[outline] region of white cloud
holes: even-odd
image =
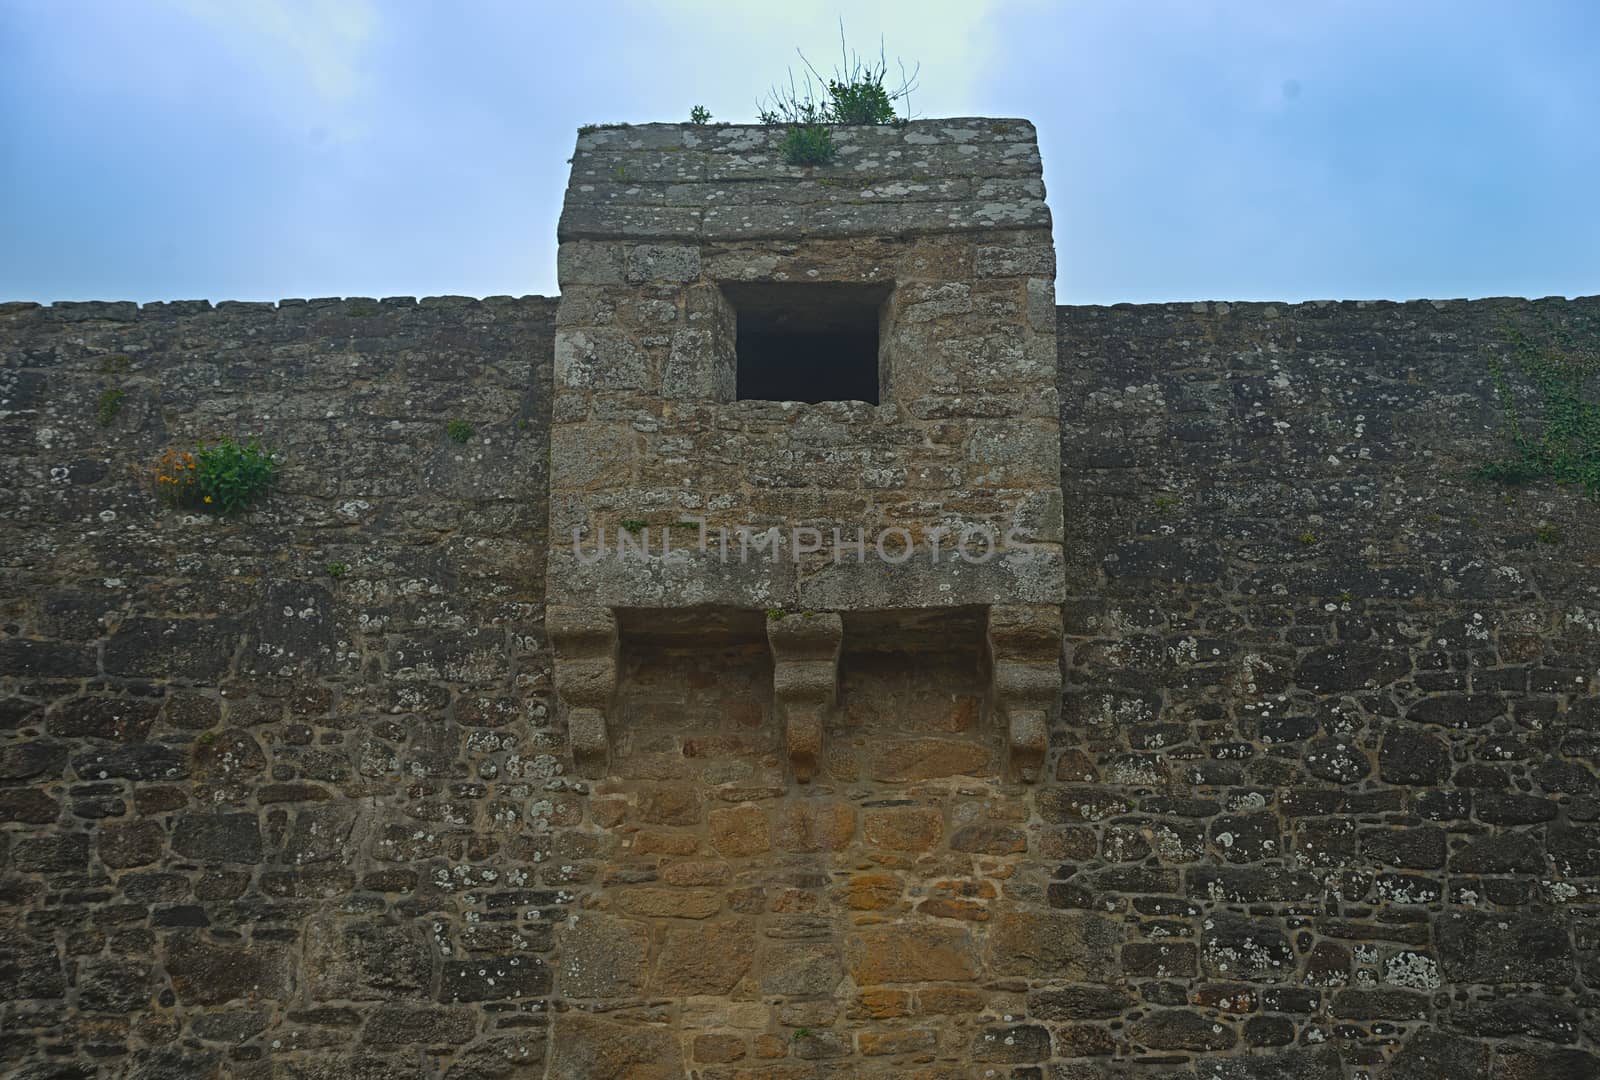
[[[905,60],[908,71],[920,63],[919,89],[910,102],[916,114],[935,116],[970,114],[977,89],[997,51],[992,18],[1000,6],[999,0],[860,0],[845,8],[836,2],[805,0],[783,4],[760,4],[722,0],[664,0],[652,8],[661,22],[680,27],[697,39],[699,54],[721,57],[720,71],[704,71],[696,81],[731,99],[724,107],[732,121],[751,120],[754,100],[793,68],[798,79],[804,70],[796,48],[826,77],[840,61],[839,23],[842,15],[848,46],[875,60],[881,38],[893,81],[898,77],[897,58]]]
[[[269,69],[287,69],[280,72],[304,83],[327,103],[344,102],[360,94],[369,87],[364,65],[364,52],[377,24],[376,7],[368,0],[177,0],[180,8],[212,25],[234,45]]]

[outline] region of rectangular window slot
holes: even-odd
[[[736,312],[737,399],[804,402],[857,401],[877,405],[882,396],[880,328],[892,286],[886,284],[790,283],[725,283],[721,289]]]

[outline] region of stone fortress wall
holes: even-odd
[[[1503,443],[1489,361],[1505,352],[1506,328],[1592,342],[1600,332],[1600,300],[1067,306],[1055,310],[1064,521],[1063,689],[1039,783],[1007,773],[1005,735],[987,720],[987,656],[945,634],[914,654],[846,643],[839,658],[841,731],[810,783],[785,782],[770,651],[739,634],[641,642],[618,655],[619,701],[604,775],[576,776],[557,700],[545,614],[556,300],[431,298],[234,304],[0,306],[0,953],[0,1072],[23,1079],[577,1077],[1308,1080],[1358,1077],[1576,1080],[1600,1074],[1600,524],[1582,492],[1538,485],[1512,494],[1469,478]],[[265,508],[230,521],[163,510],[141,478],[163,449],[228,434],[264,436],[286,464]],[[108,388],[125,394],[105,425],[97,405]],[[464,445],[445,434],[452,418],[474,427]]]

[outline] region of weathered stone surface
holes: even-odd
[[[1379,753],[1380,778],[1388,783],[1403,784],[1438,784],[1450,774],[1449,750],[1444,741],[1423,731],[1396,728],[1386,735]]]
[[[1600,1056],[1588,1051],[1577,1049],[1554,1050],[1513,1045],[1498,1048],[1491,1080],[1580,1080],[1600,1074]]]
[[[942,837],[944,829],[942,817],[936,809],[912,807],[897,807],[867,811],[863,818],[863,836],[868,844],[894,851],[915,852],[930,850]]]
[[[1567,931],[1559,922],[1530,913],[1448,912],[1441,918],[1436,927],[1440,963],[1446,978],[1463,983],[1538,983],[1563,986],[1569,983],[1575,973],[1571,944]]]
[[[761,950],[757,967],[761,991],[766,994],[778,994],[793,998],[822,997],[833,993],[842,976],[842,967],[836,948],[829,942],[771,942]],[[909,961],[912,965],[927,964],[919,970],[935,970],[942,958],[923,957]],[[871,961],[865,960],[862,970],[869,970]],[[881,981],[904,981],[884,977]]]
[[[1438,1032],[1420,1031],[1413,1035],[1394,1057],[1388,1074],[1396,1080],[1486,1080],[1489,1074],[1489,1048],[1483,1044]]]
[[[563,1014],[555,1020],[551,1043],[548,1077],[552,1080],[678,1080],[684,1074],[679,1040],[665,1027],[635,1023],[620,1023],[574,1011]]]
[[[754,933],[746,922],[667,927],[661,947],[651,987],[659,992],[680,995],[710,994],[725,995],[731,992],[751,969],[756,950]]]
[[[311,997],[316,1000],[389,1000],[426,994],[431,983],[433,963],[428,943],[419,931],[411,927],[361,921],[319,919],[306,924],[304,948]]]
[[[560,990],[566,996],[580,998],[600,998],[622,996],[641,989],[645,981],[649,949],[649,934],[645,927],[630,921],[594,914],[584,914],[577,917],[557,935],[563,958],[559,971]]]
[[[1051,1056],[1051,1042],[1049,1032],[1040,1025],[1014,1025],[1006,1027],[991,1027],[979,1030],[974,1036],[970,1050],[971,1060],[982,1063],[1020,1063],[1044,1061]]]
[[[1246,1056],[1213,1058],[1206,1061],[1201,1074],[1211,1080],[1340,1080],[1345,1075],[1338,1052],[1333,1046],[1320,1049],[1301,1049]]]
[[[977,976],[977,965],[970,936],[966,930],[927,924],[913,926],[874,927],[861,929],[846,939],[846,965],[851,976],[859,986],[892,983],[971,980]]]
[[[996,917],[989,931],[988,966],[994,974],[1032,976],[1088,982],[1102,979],[1114,963],[1120,936],[1114,923],[1098,916],[1063,912],[1005,912]]]
[[[635,916],[692,919],[710,918],[722,909],[722,897],[718,892],[708,889],[692,889],[674,890],[650,887],[635,887],[620,891],[616,896],[615,903],[618,910]]]
[[[79,1007],[87,1012],[119,1014],[127,1014],[146,1007],[150,996],[150,969],[145,963],[111,960],[90,962],[80,967],[77,977]]]
[[[850,843],[855,827],[855,811],[844,802],[809,800],[787,800],[778,810],[772,829],[772,842],[778,850],[793,853],[814,853],[824,851],[842,851]]]
[[[188,814],[178,819],[172,841],[173,851],[183,857],[209,862],[258,863],[262,859],[263,843],[256,814]]]
[[[1032,128],[1014,121],[960,119],[840,133],[841,161],[813,171],[783,165],[767,129],[657,126],[585,133],[562,253],[563,300],[457,297],[232,304],[0,306],[7,608],[0,643],[0,981],[11,999],[0,1047],[8,1076],[417,1080],[703,1073],[705,1080],[963,1080],[976,1071],[1054,1080],[1557,1079],[1594,1076],[1600,725],[1593,509],[1578,491],[1537,482],[1509,501],[1468,478],[1506,450],[1493,358],[1530,419],[1545,406],[1508,344],[1513,331],[1551,351],[1588,347],[1600,316],[1595,300],[1055,307]],[[763,566],[650,559],[549,571],[572,526],[694,537],[691,519],[914,526],[971,521],[1016,527],[1051,558],[899,568],[814,555]],[[879,289],[887,374],[881,403],[738,401],[737,313],[727,286],[844,279]],[[136,480],[161,453],[228,429],[281,450],[281,481],[259,510],[219,520],[163,509]],[[588,653],[595,669],[557,678],[545,595],[585,601],[628,590],[622,633]],[[842,635],[806,679],[774,667],[768,627],[837,618]],[[799,774],[778,702],[817,704],[815,769]],[[1059,630],[1017,663],[1018,596],[1059,607]],[[1037,734],[1034,788],[1001,772]],[[107,388],[126,394],[111,426],[95,418]],[[593,697],[581,716],[553,696]]]
[[[146,820],[124,825],[107,825],[100,828],[97,838],[98,857],[107,868],[119,869],[148,865],[159,860],[167,844],[167,835],[159,822]]]
[[[1200,959],[1207,972],[1217,978],[1280,982],[1295,969],[1295,956],[1286,934],[1274,923],[1221,912],[1209,917],[1202,926]]]
[[[1238,1037],[1231,1026],[1217,1021],[1201,1013],[1188,1010],[1171,1009],[1155,1011],[1132,1026],[1128,1036],[1139,1044],[1153,1049],[1164,1050],[1215,1051],[1226,1049],[1234,1045]]]
[[[713,848],[721,855],[731,858],[749,857],[768,851],[771,845],[767,816],[759,807],[749,805],[739,807],[713,810],[709,817],[710,840]]]
[[[526,954],[464,961],[444,961],[440,967],[439,1001],[465,1003],[540,996],[550,992],[552,979],[544,960]]]
[[[166,971],[181,1003],[199,1005],[219,1005],[234,1001],[283,1000],[294,986],[294,956],[279,942],[244,943],[234,939],[220,939],[198,931],[178,934],[167,945]]]
[[[476,1033],[477,1017],[473,1010],[465,1008],[424,1008],[387,1006],[374,1012],[363,1030],[363,1038],[366,1042],[384,1047],[409,1044],[458,1044],[470,1041]]]

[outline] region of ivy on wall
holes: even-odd
[[[1590,496],[1600,497],[1600,333],[1578,331],[1563,327],[1547,327],[1535,337],[1508,323],[1501,331],[1506,344],[1504,354],[1491,354],[1490,365],[1497,400],[1503,411],[1510,452],[1505,456],[1479,466],[1475,471],[1482,478],[1516,486],[1540,480],[1581,486]],[[1531,403],[1520,402],[1511,378],[1513,369],[1535,392]]]

